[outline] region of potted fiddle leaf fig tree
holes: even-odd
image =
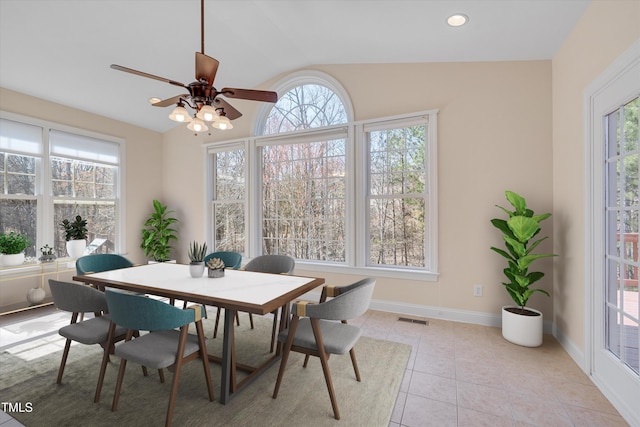
[[[87,240],[88,233],[87,224],[87,220],[83,219],[80,215],[76,215],[73,220],[65,219],[60,223],[60,225],[64,231],[66,243],[66,247],[68,254],[71,258],[78,258],[83,255],[87,245]]]
[[[155,262],[164,262],[169,261],[171,253],[172,245],[171,247],[172,240],[178,240],[178,231],[174,226],[179,220],[171,215],[175,212],[157,200],[153,200],[154,211],[145,222],[142,231],[142,241],[140,246],[144,251],[145,256],[152,258]]]
[[[558,256],[556,254],[532,252],[547,236],[533,240],[541,232],[540,223],[552,215],[547,213],[537,215],[527,207],[525,198],[512,191],[506,191],[505,196],[514,209],[513,211],[497,205],[508,217],[507,219],[496,218],[491,220],[492,225],[501,231],[505,245],[505,249],[490,247],[493,251],[507,259],[507,266],[503,271],[507,281],[501,283],[517,305],[502,307],[502,333],[504,338],[513,343],[530,347],[536,347],[542,344],[543,336],[543,316],[541,312],[526,306],[531,295],[537,292],[550,296],[546,290],[532,286],[544,277],[544,273],[539,271],[530,271],[531,264],[542,258]]]

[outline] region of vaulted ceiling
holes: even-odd
[[[540,60],[551,59],[587,7],[589,0],[218,0],[205,0],[205,53],[219,60],[220,66],[215,82],[216,87],[251,88],[283,72],[318,64]],[[151,95],[164,99],[178,94],[175,86],[113,70],[109,66],[114,63],[185,83],[194,81],[194,52],[200,51],[200,1],[193,0],[0,0],[0,86],[6,88],[161,132],[176,126],[166,117],[171,110],[150,107],[147,100]],[[449,27],[445,21],[448,16],[457,12],[469,15],[469,24],[459,28]]]

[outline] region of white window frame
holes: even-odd
[[[126,221],[125,207],[126,203],[126,171],[125,140],[120,138],[39,119],[0,110],[0,118],[35,126],[42,128],[43,134],[42,138],[43,148],[36,184],[36,198],[38,203],[37,214],[37,238],[35,243],[36,251],[45,244],[51,244],[54,239],[56,225],[48,219],[53,217],[55,197],[52,196],[51,181],[47,178],[50,174],[50,159],[49,138],[50,130],[61,131],[81,136],[112,142],[118,144],[119,158],[118,170],[119,174],[115,191],[116,232],[115,252],[124,254],[126,246],[126,237],[124,232]]]

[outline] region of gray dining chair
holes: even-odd
[[[292,318],[289,328],[279,334],[278,340],[285,343],[279,371],[273,395],[274,400],[277,396],[291,350],[308,355],[319,357],[321,363],[335,418],[339,421],[340,415],[333,387],[328,361],[329,354],[350,354],[356,378],[360,382],[361,378],[356,359],[354,348],[362,333],[359,327],[348,324],[347,320],[357,318],[366,312],[369,306],[375,285],[375,278],[366,278],[348,286],[340,287],[325,287],[322,298],[333,296],[333,298],[317,304],[302,301],[292,304]],[[307,357],[303,367],[307,366]]]
[[[292,257],[284,255],[262,255],[254,258],[245,265],[244,270],[249,271],[276,274],[292,274],[295,268],[295,261]],[[275,347],[278,318],[278,309],[272,312],[273,317],[272,334],[271,341],[270,352],[273,352]],[[254,327],[252,314],[249,312],[249,318],[252,330]],[[280,312],[284,315],[284,309]]]
[[[86,285],[49,279],[49,284],[54,304],[58,309],[72,313],[70,324],[59,329],[59,334],[67,339],[66,341],[56,382],[60,385],[62,379],[72,340],[87,345],[100,344],[105,350],[107,356],[112,349],[113,343],[124,339],[126,330],[120,326],[114,332],[113,342],[109,343],[108,337],[110,318],[108,314],[103,314],[108,308],[104,293]],[[96,317],[78,322],[79,314],[92,311]],[[97,386],[95,393],[99,394]]]

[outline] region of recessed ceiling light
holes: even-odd
[[[447,19],[447,24],[453,27],[458,27],[466,24],[469,20],[468,16],[464,14],[459,13],[451,15]]]

